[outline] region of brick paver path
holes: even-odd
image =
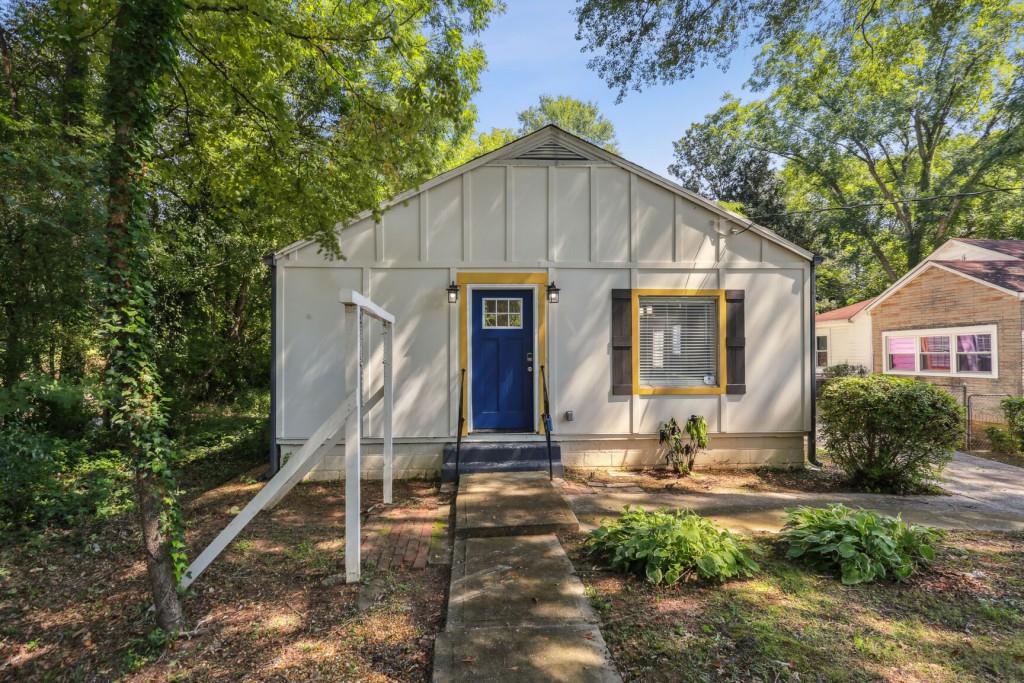
[[[447,506],[440,508],[432,501],[422,506],[387,508],[371,513],[363,528],[362,555],[365,562],[375,565],[380,569],[397,569],[402,568],[425,569],[427,563],[432,535],[436,524],[439,536],[446,534],[447,519],[442,512]]]

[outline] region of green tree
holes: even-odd
[[[555,96],[541,95],[537,104],[520,112],[517,117],[520,123],[519,135],[524,135],[550,124],[557,126],[613,153],[619,154],[613,124],[601,114],[596,103],[577,99],[566,95]]]
[[[906,0],[789,3],[687,2],[670,11],[656,2],[615,3],[593,0],[582,3],[579,13],[581,32],[592,49],[605,51],[593,63],[610,84],[624,88],[684,77],[709,59],[724,60],[739,40],[727,30],[741,28],[764,46],[748,85],[765,98],[745,104],[730,98],[714,117],[713,135],[782,158],[808,191],[809,209],[854,206],[828,221],[829,226],[865,246],[891,282],[946,238],[968,231],[965,219],[972,194],[1005,177],[1024,149],[1024,91],[1022,87],[1020,42],[1024,33],[1024,4],[1007,0],[914,3]],[[695,20],[694,32],[679,32]]]
[[[175,586],[184,566],[180,516],[176,506],[165,398],[199,397],[253,380],[253,365],[265,374],[267,284],[259,255],[299,237],[315,237],[326,253],[341,258],[335,226],[431,173],[438,150],[461,138],[472,122],[466,111],[484,61],[481,49],[466,38],[484,27],[497,4],[491,0],[458,0],[437,5],[410,0],[347,3],[193,0],[80,3],[16,1],[0,15],[0,168],[14,180],[0,192],[0,224],[5,250],[0,259],[18,277],[2,278],[5,381],[19,381],[27,365],[57,367],[41,355],[65,336],[82,345],[100,344],[111,439],[134,476],[148,571],[160,627],[174,631],[183,621]],[[99,339],[89,333],[101,319]],[[57,336],[54,322],[70,328]]]
[[[465,135],[459,143],[452,146],[450,152],[443,156],[442,170],[454,167],[495,150],[516,139],[550,124],[554,124],[611,152],[619,154],[613,124],[600,113],[596,103],[584,101],[568,96],[555,96],[541,95],[537,104],[527,108],[516,115],[521,125],[518,129],[492,127],[489,131]]]
[[[712,114],[708,121],[692,124],[684,136],[674,143],[674,163],[670,165],[669,172],[680,180],[681,184],[699,194],[713,199],[802,246],[810,245],[807,221],[801,216],[788,214],[784,182],[770,155],[763,151],[752,149],[731,138],[724,139],[713,134],[714,122]]]
[[[95,319],[87,304],[93,292],[92,274],[98,228],[102,223],[102,158],[98,120],[85,114],[88,100],[97,94],[96,80],[87,76],[90,53],[75,36],[90,29],[91,14],[74,2],[16,4],[0,10],[0,175],[4,179],[0,193],[0,296],[0,381],[7,386],[17,382],[28,370],[62,376],[82,374],[87,341]]]

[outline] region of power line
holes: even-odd
[[[843,211],[864,208],[872,208],[897,204],[922,202],[942,199],[965,198],[1000,192],[1006,193],[1020,191],[1024,191],[1024,186],[1004,188],[991,188],[969,192],[963,192],[925,197],[907,198],[902,198],[842,206],[822,207],[813,209],[797,210],[750,216],[744,216],[751,221],[756,221],[767,218],[797,215],[804,215],[838,211]],[[753,226],[749,226],[730,234],[737,235],[747,231]]]

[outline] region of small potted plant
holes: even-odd
[[[707,422],[703,416],[691,415],[682,429],[673,417],[661,425],[659,432],[659,443],[666,448],[666,458],[678,475],[691,473],[697,455],[707,450],[709,443]]]

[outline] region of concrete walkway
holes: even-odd
[[[943,496],[898,496],[852,493],[769,493],[735,489],[721,489],[699,493],[651,493],[633,490],[595,489],[593,493],[575,493],[567,495],[584,531],[600,525],[600,519],[617,515],[626,504],[646,508],[688,508],[712,518],[734,531],[778,531],[784,523],[785,508],[802,505],[817,506],[838,503],[877,510],[892,515],[901,514],[905,520],[945,528],[1002,531],[1024,530],[1024,469],[959,453],[946,471],[943,486],[953,495]]]
[[[553,531],[578,529],[578,522],[565,500],[549,482],[546,473],[463,474],[456,500],[456,528],[446,629],[435,641],[433,681],[581,681],[587,683],[620,683],[597,625],[598,621],[584,595],[583,586]]]

